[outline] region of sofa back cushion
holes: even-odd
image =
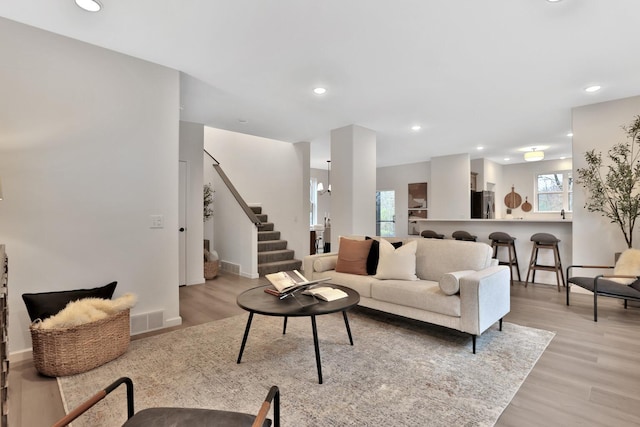
[[[416,240],[418,245],[416,253],[416,273],[419,279],[430,280],[438,282],[444,274],[457,271],[466,270],[471,270],[478,271],[486,268],[491,265],[492,250],[488,244],[480,242],[472,242],[452,240],[443,240],[418,238]]]

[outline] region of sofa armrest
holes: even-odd
[[[303,263],[302,267],[303,271],[303,275],[309,280],[313,280],[313,277],[316,272],[314,266],[315,261],[319,259],[335,257],[337,260],[338,252],[330,252],[328,253],[324,253],[312,255],[308,255],[303,258]]]
[[[460,278],[461,318],[461,330],[474,335],[478,335],[502,318],[510,311],[510,272],[508,266],[493,266]]]

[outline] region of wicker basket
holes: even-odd
[[[218,273],[219,265],[219,261],[215,260],[217,261],[210,261],[204,262],[204,276],[206,280],[210,280],[216,277]]]
[[[130,317],[129,308],[110,317],[75,327],[59,329],[42,329],[30,327],[33,349],[34,363],[37,371],[47,376],[64,376],[82,373],[102,365],[118,357],[126,351],[130,342]]]

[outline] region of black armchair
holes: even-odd
[[[122,427],[152,426],[157,427],[169,426],[176,427],[195,427],[199,426],[218,427],[236,426],[241,427],[269,427],[272,423],[267,417],[272,401],[274,405],[273,416],[273,427],[280,427],[280,394],[277,386],[272,386],[256,416],[248,414],[218,410],[182,408],[147,408],[134,415],[134,402],[133,383],[130,378],[122,377],[84,402],[52,426],[59,427],[66,426],[104,398],[124,382],[126,386],[128,419]]]
[[[569,306],[570,285],[576,285],[593,292],[594,302],[594,321],[597,322],[597,300],[598,296],[602,296],[616,298],[624,300],[624,307],[626,310],[628,300],[640,301],[640,276],[626,275],[606,275],[600,274],[593,277],[571,277],[571,269],[575,268],[590,269],[613,269],[615,266],[576,265],[572,265],[567,268],[567,275],[568,279],[566,289],[566,305]],[[629,285],[620,283],[610,279],[631,279],[635,281]]]

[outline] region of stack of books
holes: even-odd
[[[328,287],[313,287],[319,283],[330,280],[330,278],[325,278],[310,280],[306,278],[297,270],[268,274],[265,276],[273,286],[273,288],[266,288],[265,292],[269,293],[282,299],[301,291],[306,295],[310,295],[326,301],[331,301],[346,297],[348,294],[341,290]]]

